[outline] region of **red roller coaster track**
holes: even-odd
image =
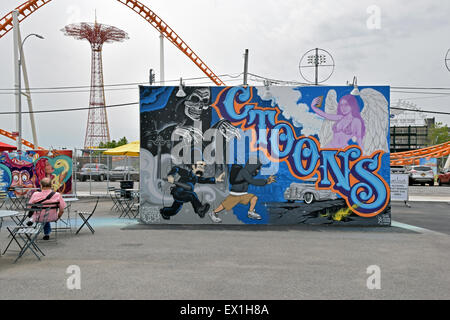
[[[162,19],[146,6],[138,1],[132,0],[116,0],[129,8],[142,17],[169,40],[173,44],[187,56],[218,86],[225,85],[223,81],[219,78],[177,34],[174,30],[169,27]],[[50,0],[29,0],[15,8],[19,13],[19,21],[21,22],[37,10],[52,1]],[[12,16],[12,12],[10,12],[0,19],[0,38],[7,34],[13,27]]]
[[[162,19],[146,6],[138,1],[132,0],[116,0],[129,8],[146,20],[149,23],[159,32],[181,51],[200,68],[200,70],[212,80],[217,86],[225,85],[224,83],[198,56],[177,34],[174,30],[169,27]],[[20,5],[16,9],[19,13],[19,21],[21,22],[33,13],[53,0],[29,0]],[[10,12],[0,19],[0,38],[6,35],[9,31],[13,29],[12,12]],[[12,139],[16,139],[10,132],[0,129],[0,134]],[[35,146],[31,143],[23,139],[23,144],[33,149]]]
[[[446,156],[450,155],[450,140],[448,142],[430,147],[421,149],[403,152],[395,153],[391,154],[391,165],[410,165],[419,164],[419,160],[422,158],[437,158]]]
[[[43,148],[39,147],[37,147],[32,143],[26,140],[22,139],[22,144],[34,150],[37,149],[42,149],[43,151]],[[11,133],[7,131],[0,129],[0,135],[2,135],[9,138],[13,140],[17,140],[17,138]]]

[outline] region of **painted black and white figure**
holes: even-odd
[[[141,129],[142,145],[154,155],[170,153],[174,145],[180,141],[191,146],[192,149],[200,145],[202,146],[202,151],[209,142],[203,139],[204,132],[210,128],[217,129],[217,134],[221,134],[227,142],[235,138],[240,136],[238,129],[231,125],[228,120],[219,120],[215,125],[211,126],[212,117],[211,102],[211,91],[210,87],[186,87],[184,90],[186,97],[177,97],[178,88],[174,88],[168,100],[165,108],[149,112],[145,112],[141,114],[142,122]],[[145,96],[152,87],[144,87],[141,96]],[[167,121],[161,121],[162,118]]]
[[[169,206],[175,201],[170,191],[172,185],[165,180],[172,167],[177,165],[183,168],[190,168],[191,164],[202,158],[202,153],[211,142],[210,138],[204,140],[205,132],[212,128],[217,130],[212,132],[216,135],[220,135],[223,141],[227,141],[239,136],[239,131],[226,120],[220,120],[212,126],[212,99],[210,87],[188,87],[182,88],[186,95],[182,97],[177,97],[178,87],[141,87],[141,147],[145,150],[141,150],[141,187],[145,189],[148,197],[142,197],[144,207],[152,208],[159,207],[158,211],[163,208]],[[215,185],[198,185],[194,187],[200,200],[208,202],[212,205],[217,197],[223,197],[227,186],[223,182]],[[186,150],[190,151],[189,158],[191,162],[176,163],[172,150],[183,144],[187,145]],[[205,166],[205,172],[211,176],[218,176],[224,172],[226,166],[210,164]]]

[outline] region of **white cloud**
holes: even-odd
[[[315,114],[308,111],[309,107],[304,103],[296,103],[302,96],[300,90],[295,90],[291,87],[272,87],[270,90],[272,94],[272,105],[277,104],[282,111],[283,116],[287,119],[292,121],[293,125],[297,127],[302,127],[302,134],[307,136],[310,135],[318,134],[322,125],[323,119]]]

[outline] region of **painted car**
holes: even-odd
[[[299,183],[293,183],[285,190],[284,194],[284,198],[289,202],[293,202],[297,200],[303,200],[306,204],[310,204],[316,201],[330,200],[334,200],[338,198],[336,194],[329,190],[317,190],[314,185],[315,180],[308,180],[307,182]]]
[[[442,186],[444,184],[450,184],[450,168],[446,168],[448,169],[444,169],[444,171],[440,173],[437,180],[439,185]]]
[[[412,166],[407,172],[409,176],[409,185],[411,185],[417,183],[421,184],[423,187],[425,184],[429,184],[431,186],[435,185],[434,184],[434,173],[432,167],[428,166],[419,165],[417,166]]]

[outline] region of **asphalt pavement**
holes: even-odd
[[[5,299],[241,299],[450,299],[450,268],[449,205],[445,203],[411,203],[412,208],[393,203],[392,218],[400,227],[359,228],[296,226],[166,226],[146,226],[129,219],[118,219],[118,213],[110,210],[113,203],[103,198],[91,221],[96,231],[92,235],[88,229],[83,229],[78,236],[70,232],[59,233],[57,242],[38,242],[46,255],[40,262],[29,252],[16,264],[12,263],[18,251],[9,251],[0,258],[0,298]],[[381,272],[381,289],[367,289],[368,271],[376,265]],[[68,289],[73,266],[79,267],[81,289]],[[92,199],[85,198],[74,205],[74,209],[88,210],[93,207]],[[6,221],[0,233],[0,246],[4,248],[8,239],[5,228],[10,222]]]

